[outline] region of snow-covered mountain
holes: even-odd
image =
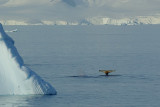
[[[155,24],[160,24],[160,1],[154,0],[140,0],[142,1],[136,0],[1,0],[0,3],[0,22],[4,24],[5,25],[109,25],[124,25]]]
[[[106,17],[99,17],[87,18],[87,21],[94,25],[133,25],[148,24],[160,24],[160,16],[137,16],[139,17],[124,18],[115,19]]]
[[[0,20],[0,22],[4,25],[132,25],[149,24],[160,24],[160,16],[142,16],[127,18],[118,18],[120,19],[99,16],[100,17],[94,17],[86,18],[78,20],[71,21],[61,20],[36,20],[26,21],[10,20]]]

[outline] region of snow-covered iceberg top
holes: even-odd
[[[37,94],[56,94],[56,90],[47,82],[45,81],[39,76],[29,68],[25,66],[23,60],[19,54],[15,46],[14,47],[14,43],[13,39],[6,34],[3,29],[2,24],[0,24],[0,86],[0,95],[18,95]]]

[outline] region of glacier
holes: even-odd
[[[6,34],[1,23],[0,24],[0,86],[0,95],[19,95],[38,94],[42,94],[53,95],[57,94],[57,93],[54,87],[50,84],[42,79],[42,78],[29,68],[25,66],[22,58],[19,54],[15,46],[14,45],[14,40]]]
[[[154,24],[160,24],[160,15],[157,15],[153,16],[140,16],[132,17],[116,18],[112,18],[105,16],[88,17],[76,20],[70,20],[72,21],[65,20],[61,20],[57,19],[53,20],[34,20],[28,21],[12,20],[0,20],[0,24],[1,23],[4,25],[114,25],[118,26],[125,25],[140,25],[145,24],[143,25]]]

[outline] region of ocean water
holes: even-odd
[[[9,30],[18,29],[18,32],[7,32],[15,41],[15,44],[26,65],[41,76],[45,80],[49,82],[54,86],[58,93],[52,96],[48,95],[37,95],[15,96],[0,96],[0,106],[11,107],[27,106],[48,107],[118,107],[159,107],[160,105],[160,56],[160,25],[150,25],[128,26],[109,26],[104,26],[4,26],[5,30]],[[108,70],[113,69],[117,71],[112,73],[107,76],[100,72],[101,69]]]

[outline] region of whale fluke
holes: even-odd
[[[104,72],[106,75],[107,77],[109,73],[114,72],[116,71],[114,70],[99,70],[99,72]]]

